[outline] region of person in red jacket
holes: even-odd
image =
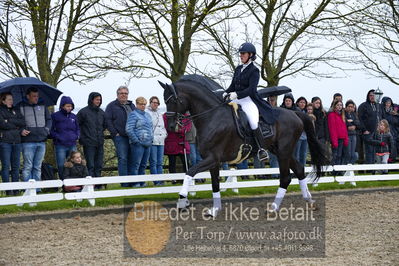
[[[184,168],[184,172],[187,172],[188,168],[188,157],[190,153],[190,146],[188,142],[185,137],[186,132],[188,132],[191,128],[191,123],[187,118],[182,121],[183,126],[179,125],[176,129],[176,131],[169,131],[166,115],[165,113],[163,116],[165,127],[167,130],[167,136],[165,140],[164,150],[164,154],[168,155],[169,163],[169,173],[176,173],[176,157],[179,157],[182,163]]]
[[[348,134],[346,124],[345,113],[343,110],[343,104],[341,100],[337,100],[333,102],[331,111],[328,115],[328,125],[332,150],[332,156],[333,154],[332,163],[334,165],[341,165],[346,157],[348,142]]]

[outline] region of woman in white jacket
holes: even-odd
[[[156,96],[152,96],[150,99],[150,106],[146,110],[150,115],[152,119],[153,127],[153,136],[154,134],[153,142],[151,147],[149,160],[150,162],[150,174],[163,174],[163,166],[164,144],[165,139],[167,136],[167,132],[165,128],[164,121],[161,113],[158,108],[160,104],[159,98]],[[162,185],[165,183],[162,181],[154,181],[154,185]]]

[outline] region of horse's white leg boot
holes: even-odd
[[[310,191],[308,189],[307,183],[307,179],[305,178],[306,179],[299,180],[299,184],[301,189],[302,195],[305,200],[310,203],[314,203],[315,202],[312,198]]]
[[[286,189],[279,187],[274,201],[271,205],[270,209],[267,211],[275,212],[273,211],[278,211],[281,204],[281,202],[282,202],[286,192]]]
[[[208,209],[207,214],[210,216],[215,217],[217,216],[219,211],[222,209],[221,198],[220,192],[214,192],[213,194],[212,192],[213,198],[213,207],[210,209]]]
[[[183,209],[188,207],[190,203],[188,199],[187,198],[189,185],[192,183],[193,177],[186,175],[185,175],[182,187],[180,193],[179,191],[179,195],[183,197],[178,199],[177,206],[178,209]]]
[[[184,196],[182,197],[187,197],[189,188],[190,184],[191,185],[193,177],[186,175],[185,175],[182,187],[179,193],[179,195]]]

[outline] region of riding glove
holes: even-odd
[[[235,92],[231,92],[229,95],[230,100],[232,100],[237,99],[237,93]]]

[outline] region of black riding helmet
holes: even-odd
[[[254,45],[252,43],[246,42],[247,43],[243,43],[239,48],[239,52],[242,53],[246,52],[251,53],[252,53],[252,56],[250,58],[251,60],[255,60],[256,58],[256,49]]]

